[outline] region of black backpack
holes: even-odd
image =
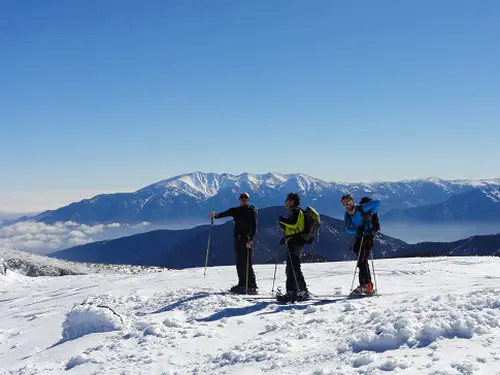
[[[372,231],[374,232],[378,232],[380,231],[380,227],[379,218],[377,213],[373,214],[372,213],[371,219],[372,227]],[[366,203],[372,200],[372,198],[368,197],[362,197],[359,203],[359,205],[361,205]],[[363,212],[360,206],[359,207],[358,205],[357,210],[358,208],[363,215]]]

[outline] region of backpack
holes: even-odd
[[[377,213],[371,215],[372,231],[374,232],[378,232],[380,231],[380,227],[379,218]],[[368,197],[362,197],[359,203],[361,205],[366,203],[372,200],[372,198]],[[359,209],[362,214],[363,214],[362,208],[358,206],[357,208]]]
[[[320,216],[318,212],[312,207],[308,206],[305,210],[302,210],[304,215],[304,230],[302,233],[302,237],[306,244],[312,244],[318,235],[319,233],[321,220],[320,222]]]

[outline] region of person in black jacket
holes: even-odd
[[[282,216],[278,217],[278,222],[285,235],[284,239],[280,243],[282,244],[286,242],[287,248],[286,283],[286,294],[282,295],[277,295],[277,300],[281,302],[290,302],[298,300],[302,301],[309,299],[309,294],[305,280],[301,268],[301,256],[304,250],[305,241],[302,236],[304,229],[304,213],[300,206],[300,198],[298,194],[294,193],[289,193],[286,198],[285,205],[289,212],[289,216],[286,218]]]
[[[234,226],[233,236],[234,240],[234,247],[236,259],[236,266],[238,278],[238,284],[231,288],[229,292],[241,294],[257,294],[257,286],[252,260],[253,241],[257,231],[257,222],[258,212],[255,206],[248,204],[250,197],[248,193],[241,193],[239,197],[240,206],[234,207],[220,213],[211,212],[210,217],[217,218],[232,217]],[[248,290],[246,290],[247,284],[247,269],[248,271]]]

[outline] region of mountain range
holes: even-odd
[[[396,251],[399,257],[422,257],[445,256],[500,256],[500,232],[499,234],[487,235],[478,235],[457,241],[449,242],[425,242],[414,244],[404,246]]]
[[[492,185],[487,185],[460,193],[453,195],[445,201],[435,204],[426,205],[404,209],[393,209],[384,215],[384,219],[390,221],[425,221],[429,222],[472,221],[488,222],[500,220],[500,186]]]
[[[285,174],[277,173],[255,174],[244,173],[239,175],[195,172],[173,177],[150,185],[131,193],[103,194],[53,210],[45,211],[37,215],[21,217],[17,221],[40,221],[48,224],[70,221],[83,224],[132,223],[148,222],[153,223],[206,222],[209,211],[221,211],[231,206],[237,205],[238,194],[243,191],[250,192],[251,202],[259,208],[282,205],[287,192],[298,192],[302,198],[302,205],[311,205],[324,214],[339,218],[343,215],[343,209],[339,202],[342,194],[349,192],[360,198],[366,195],[373,196],[382,200],[380,213],[384,221],[443,221],[466,221],[491,220],[500,221],[500,179],[480,180],[448,180],[436,178],[397,181],[393,182],[345,183],[328,182],[302,174]]]
[[[205,262],[206,251],[209,234],[211,230],[211,242],[209,252],[209,265],[234,265],[234,251],[232,245],[232,222],[226,222],[215,226],[206,225],[184,230],[158,230],[112,240],[101,241],[74,247],[50,254],[54,257],[67,260],[97,263],[120,264],[130,264],[146,266],[160,266],[172,268],[186,268],[203,266]],[[345,234],[343,221],[323,215],[319,239],[313,251],[312,245],[305,245],[305,258],[316,261],[355,259],[355,255],[350,249],[353,239],[351,235]],[[286,209],[281,207],[269,207],[259,211],[258,230],[254,243],[254,263],[272,263],[276,261],[284,261],[286,256],[285,247],[279,244],[282,234],[277,225],[277,216],[286,214]],[[381,234],[376,239],[374,257],[391,257],[398,248],[407,245],[404,242]]]

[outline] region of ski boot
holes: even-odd
[[[374,292],[374,287],[372,281],[371,281],[367,284],[363,284],[354,289],[350,294],[351,296],[366,295],[372,295]]]
[[[278,290],[276,296],[277,301],[283,303],[290,303],[298,301],[305,301],[309,299],[310,298],[309,293],[308,291],[303,291],[297,292],[293,290],[288,290],[286,294],[282,294],[281,288],[278,288]]]
[[[236,285],[232,287],[231,287],[229,291],[230,293],[237,294],[246,294],[246,290],[245,286]]]
[[[297,295],[296,297],[296,292],[291,290],[289,291],[285,294],[284,295],[279,287],[276,296],[276,300],[281,303],[291,303],[296,301]]]

